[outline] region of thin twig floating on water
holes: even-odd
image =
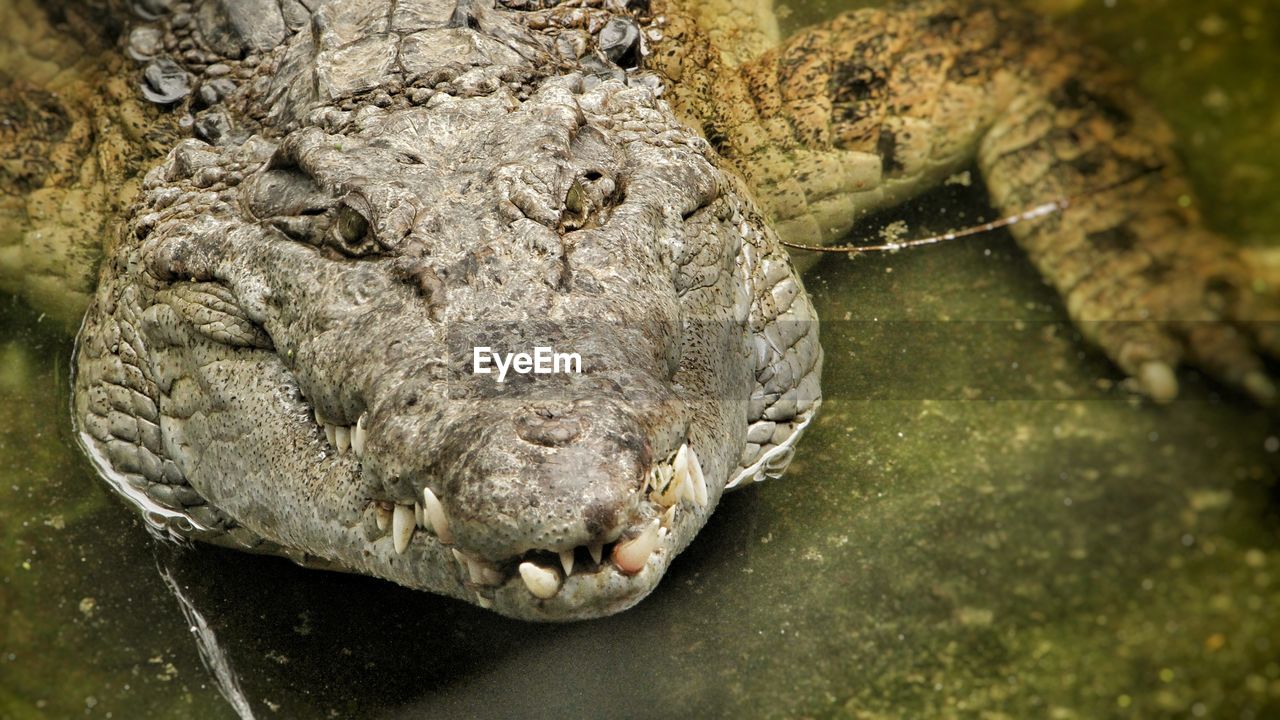
[[[1064,197],[1038,205],[1022,212],[978,225],[929,237],[874,245],[852,246],[814,246],[779,240],[783,246],[795,249],[825,253],[855,254],[877,252],[890,252],[930,245],[989,232],[1012,226],[1020,222],[1032,220],[1065,210],[1080,199],[1119,188],[1161,170],[1160,165],[1138,172],[1133,176],[1089,191],[1080,195]]]

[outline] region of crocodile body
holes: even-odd
[[[10,87],[9,227],[0,257],[5,285],[69,320],[85,311],[77,349],[73,412],[80,441],[101,475],[162,533],[380,577],[534,620],[570,620],[618,612],[643,598],[706,521],[724,491],[782,473],[820,403],[818,323],[782,242],[837,242],[868,212],[901,202],[976,163],[997,206],[1011,212],[1070,197],[1063,211],[1017,224],[1013,232],[1084,332],[1157,402],[1176,395],[1175,366],[1188,361],[1267,403],[1275,393],[1259,359],[1280,347],[1268,326],[1273,301],[1229,243],[1201,226],[1165,126],[1106,61],[1033,17],[1000,4],[929,0],[850,13],[783,41],[767,1],[709,3],[503,0],[149,1],[120,17],[121,40],[85,50],[115,81],[98,100],[75,105],[59,79]],[[477,347],[510,354],[541,347],[579,355],[581,372],[515,375],[503,381],[477,370]]]

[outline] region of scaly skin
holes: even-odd
[[[457,19],[454,3],[369,2],[324,6],[311,27],[268,55],[216,112],[236,120],[223,145],[184,141],[147,178],[118,245],[110,251],[78,345],[75,410],[83,443],[101,472],[155,524],[175,534],[372,575],[474,601],[519,618],[559,620],[615,613],[645,596],[705,521],[726,485],[782,472],[800,430],[816,411],[821,356],[812,309],[787,258],[738,180],[717,168],[709,145],[657,100],[651,76],[587,77],[543,48],[547,36],[527,28],[540,17],[572,27],[613,19],[605,10],[576,16],[482,10]],[[582,375],[527,376],[503,385],[469,370],[472,346],[519,352],[541,345],[582,355]],[[526,587],[524,561],[545,579]],[[667,488],[672,471],[686,485]]]
[[[1254,348],[1274,349],[1246,266],[1180,202],[1186,193],[1166,129],[1101,60],[1023,14],[987,2],[964,8],[939,0],[851,13],[781,43],[768,1],[696,4],[447,0],[357,0],[308,8],[292,0],[196,0],[134,27],[128,41],[152,97],[176,105],[150,133],[122,133],[139,157],[188,110],[196,139],[180,140],[144,178],[127,213],[91,212],[77,230],[106,236],[100,279],[79,338],[74,411],[81,441],[101,474],[161,531],[380,578],[468,600],[518,618],[561,621],[613,613],[640,601],[704,523],[724,490],[781,473],[818,405],[821,356],[813,311],[778,237],[809,243],[841,238],[864,212],[908,198],[975,161],[999,206],[1013,211],[1067,195],[1082,197],[1064,214],[1018,225],[1014,232],[1089,336],[1161,401],[1177,392],[1172,367],[1186,358],[1265,400],[1273,393]],[[99,119],[101,131],[76,141],[83,157],[110,145],[112,117],[154,113],[136,95],[43,115],[38,87],[17,94],[29,114],[12,146],[34,148],[37,129],[64,118]],[[475,345],[520,352],[541,344],[582,355],[583,374],[517,377],[502,385],[469,370]],[[173,85],[156,77],[164,54],[181,60]],[[75,186],[44,171],[43,190]],[[124,188],[129,172],[105,183]]]
[[[887,8],[856,11],[799,34],[748,63],[722,57],[694,23],[675,21],[666,30],[673,44],[658,49],[649,65],[673,79],[673,104],[681,115],[704,132],[720,154],[746,178],[783,239],[802,244],[830,243],[846,236],[862,214],[907,200],[976,162],[996,206],[1010,215],[1061,198],[1075,199],[1069,210],[1013,226],[1013,233],[1048,282],[1061,293],[1069,313],[1087,339],[1099,346],[1155,400],[1168,403],[1178,394],[1173,368],[1185,361],[1269,404],[1277,393],[1264,372],[1262,356],[1280,353],[1280,310],[1262,278],[1231,243],[1203,227],[1166,125],[1108,60],[1035,18],[999,3],[926,0]]]
[[[65,18],[59,28],[49,26],[46,7],[29,0],[17,0],[0,6],[0,158],[0,291],[24,296],[33,305],[71,331],[78,327],[96,286],[104,239],[116,235],[145,171],[155,164],[180,136],[176,118],[138,99],[129,63],[112,47],[119,24],[88,3],[59,8]]]

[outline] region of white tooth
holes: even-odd
[[[494,567],[486,563],[481,566],[483,570],[482,577],[483,584],[492,585],[498,585],[505,579],[504,575]]]
[[[472,583],[483,585],[497,585],[504,579],[502,574],[494,567],[485,561],[454,549],[455,557],[467,567],[468,575]]]
[[[705,508],[708,503],[708,489],[706,479],[695,451],[690,447],[689,454],[689,480],[687,484],[691,499],[699,508]]]
[[[391,524],[393,511],[388,505],[381,503],[374,503],[376,524],[379,530],[385,532]]]
[[[452,543],[453,539],[446,514],[442,504],[435,494],[428,488],[424,488],[424,510],[426,517],[439,539],[445,543]]]
[[[686,480],[682,483],[676,496],[676,505],[687,500],[691,503],[693,502],[694,492],[692,482],[686,474]]]
[[[568,550],[558,552],[560,561],[565,573],[566,577],[571,575],[573,568],[575,559],[573,550]]]
[[[351,446],[358,458],[363,456],[365,448],[366,436],[365,424],[368,413],[362,413],[351,433]]]
[[[708,494],[705,477],[695,451],[686,443],[679,448],[672,464],[672,479],[665,490],[655,499],[659,504],[669,507],[686,500],[699,507],[705,507],[708,500]]]
[[[419,528],[425,528],[426,526],[424,522],[424,512],[421,503],[415,502],[414,507],[415,526]]]
[[[313,406],[313,416],[315,421],[317,425],[322,427],[326,424],[322,419],[319,413],[318,407]]]
[[[336,430],[335,426],[328,424],[324,424],[324,430],[329,444],[332,448],[336,446]]]
[[[534,563],[526,561],[520,564],[519,569],[520,574],[529,591],[535,596],[542,599],[552,598],[558,591],[560,586],[560,578],[554,569],[540,567]]]
[[[481,607],[485,609],[492,609],[493,605],[492,600],[477,592],[476,596],[477,598],[477,604]]]
[[[395,549],[398,554],[402,554],[408,546],[415,529],[413,522],[413,509],[407,505],[397,504],[394,510],[392,526],[392,533]]]
[[[618,543],[615,547],[612,558],[613,562],[623,573],[631,575],[639,573],[646,565],[649,558],[658,546],[659,542],[658,530],[660,525],[659,519],[655,518],[639,535],[630,540]]]
[[[672,463],[675,476],[680,477],[688,474],[688,455],[689,449],[686,442],[679,449]]]
[[[467,569],[469,564],[467,556],[461,551],[456,548],[450,548],[455,559],[463,569]]]
[[[335,428],[336,446],[340,454],[345,454],[350,446],[350,428],[346,426],[339,426]]]
[[[672,470],[671,466],[664,463],[657,466],[651,474],[648,484],[652,489],[661,493],[666,490],[670,483],[672,478]]]
[[[663,491],[656,499],[659,504],[665,507],[673,506],[681,501],[690,491],[688,484],[690,471],[689,462],[689,449],[687,443],[681,446],[677,452],[669,472],[669,481]]]
[[[665,507],[673,506],[679,502],[686,492],[688,473],[686,468],[682,466],[677,466],[672,475],[664,490],[657,496],[656,501],[661,505]]]
[[[674,521],[676,506],[673,505],[665,511],[662,517],[662,525],[665,527],[671,527]]]
[[[592,543],[587,546],[594,563],[598,565],[602,562],[603,543]]]

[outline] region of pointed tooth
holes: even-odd
[[[325,424],[324,429],[327,441],[331,447],[336,447],[336,430],[335,426],[329,424]]]
[[[415,526],[419,528],[426,528],[423,509],[421,503],[415,502],[414,507]]]
[[[695,451],[690,447],[689,454],[689,473],[687,487],[690,499],[700,508],[704,508],[708,505],[709,495],[706,479]]]
[[[557,593],[560,587],[560,578],[554,569],[542,567],[532,562],[521,562],[519,569],[520,574],[528,590],[536,597],[543,599],[551,598]]]
[[[661,493],[667,490],[672,480],[673,472],[672,467],[666,463],[662,463],[657,466],[651,474],[649,483],[652,489]]]
[[[688,473],[686,469],[675,470],[671,479],[667,484],[665,489],[658,497],[659,504],[666,506],[673,506],[680,502],[681,498],[688,492],[687,488],[688,484]]]
[[[686,500],[692,503],[694,498],[695,491],[693,487],[693,480],[692,473],[688,472],[683,477],[677,492],[675,495],[675,500],[677,504]]]
[[[366,437],[365,422],[366,424],[367,413],[362,413],[351,433],[350,442],[353,449],[358,459],[364,456]]]
[[[392,533],[394,545],[397,554],[402,554],[408,546],[415,529],[413,521],[413,509],[407,505],[397,504],[394,509],[392,525]]]
[[[319,412],[318,407],[313,406],[313,417],[317,425],[317,426],[324,427],[326,424],[322,419]]]
[[[452,543],[453,539],[446,514],[442,504],[436,495],[428,488],[424,488],[424,513],[435,533],[443,543]]]
[[[374,502],[376,524],[379,530],[385,532],[390,526],[392,522],[393,508],[389,503]]]
[[[485,560],[471,555],[456,548],[450,548],[453,556],[461,568],[466,571],[469,581],[475,584],[486,585],[498,585],[504,578],[503,574],[495,567]]]
[[[657,487],[661,490],[652,499],[661,506],[668,507],[679,503],[682,497],[687,491],[688,466],[687,459],[687,446],[683,444],[670,465],[659,465],[657,472],[659,478]]]
[[[592,543],[587,546],[590,555],[594,563],[597,565],[601,564],[603,549],[603,543],[596,542],[598,543]]]
[[[465,556],[468,570],[468,574],[472,583],[483,585],[495,585],[501,582],[503,578],[502,574],[495,568],[485,561],[475,557]]]
[[[674,474],[677,478],[688,474],[688,458],[689,448],[687,443],[683,443],[678,450],[672,464]]]
[[[674,504],[666,510],[662,517],[662,523],[663,527],[671,527],[674,522],[676,506]]]
[[[492,609],[493,603],[491,599],[477,592],[476,595],[478,605],[484,609]]]
[[[558,551],[559,558],[566,577],[571,576],[574,565],[574,550],[571,549],[566,551]]]
[[[658,547],[660,519],[654,518],[639,535],[627,541],[618,543],[615,547],[612,558],[614,564],[622,572],[629,575],[637,574],[645,567],[649,558]]]
[[[664,505],[673,505],[679,503],[684,497],[689,496],[690,467],[689,456],[690,450],[686,442],[678,450],[672,465],[672,478],[664,495]]]
[[[339,454],[345,454],[350,446],[350,428],[346,426],[337,426],[335,430],[336,446],[338,450]]]

